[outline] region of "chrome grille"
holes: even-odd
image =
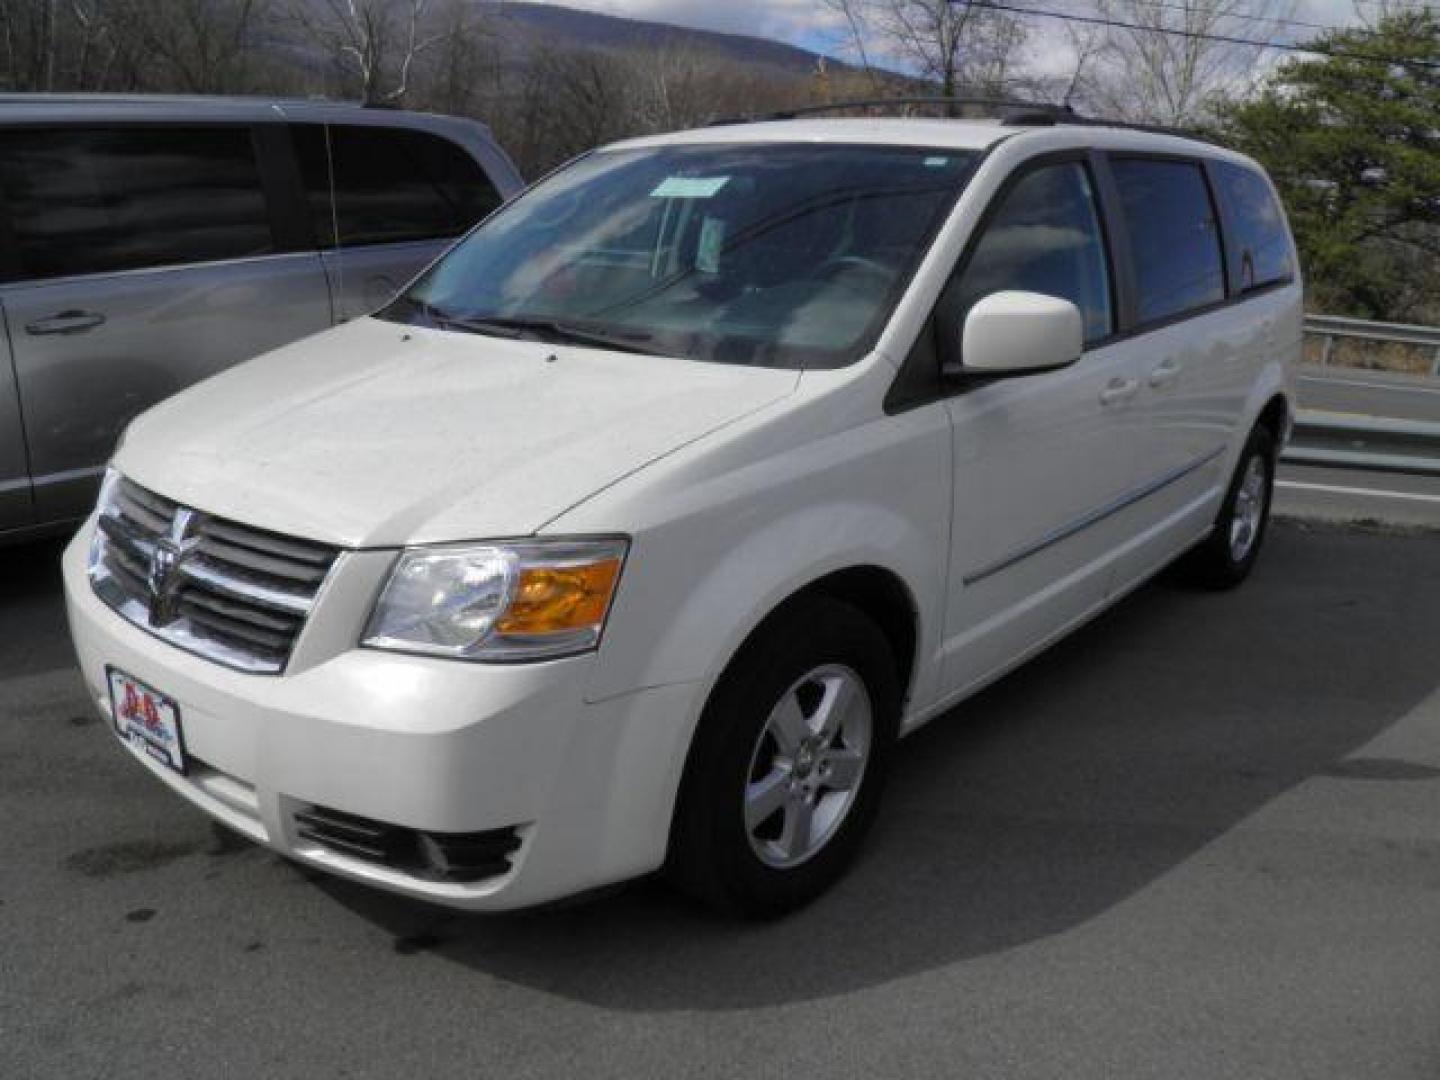
[[[181,648],[248,672],[274,674],[283,670],[322,584],[339,553],[334,547],[265,531],[198,512],[148,490],[116,474],[109,475],[102,493],[98,528],[89,570],[96,594],[123,617]]]

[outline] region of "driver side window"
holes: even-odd
[[[1069,300],[1081,310],[1086,345],[1107,337],[1114,329],[1114,309],[1108,260],[1093,188],[1087,167],[1078,161],[1036,167],[1008,189],[969,257],[947,286],[941,302],[949,326],[963,327],[965,317],[976,302],[998,291],[1016,290],[1034,292]]]

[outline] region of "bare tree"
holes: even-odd
[[[141,87],[139,63],[131,63],[135,43],[129,27],[116,17],[116,4],[103,0],[0,0],[0,88],[21,91],[129,90]]]
[[[438,18],[432,0],[293,0],[292,17],[350,81],[366,104],[402,102],[411,88],[412,75],[420,58],[456,35],[465,24],[453,18]]]
[[[479,18],[467,6],[453,5],[447,16],[441,42],[427,55],[424,68],[417,73],[415,90],[411,97],[419,106],[439,112],[460,115],[476,115],[483,111],[485,104],[500,92],[503,72],[501,49],[505,28],[495,20]]]
[[[111,31],[111,21],[104,17],[95,2],[87,3],[83,0],[72,0],[69,6],[70,15],[74,21],[74,61],[70,81],[77,88],[103,87],[108,85],[109,77],[123,48]]]
[[[262,32],[273,16],[271,0],[102,0],[96,0],[95,20],[123,57],[144,60],[136,76],[142,88],[204,94],[244,92],[253,88],[251,73],[263,44]]]
[[[721,113],[737,115],[746,111],[748,95],[732,66],[727,66],[714,55],[682,41],[667,41],[656,49],[635,55],[623,69],[627,74],[628,94],[627,110],[635,127],[643,132],[661,132],[692,126],[713,119]]]
[[[1367,29],[1374,30],[1386,21],[1408,13],[1421,13],[1436,10],[1432,0],[1351,0],[1354,12],[1359,22]]]
[[[43,91],[54,89],[65,82],[63,66],[63,15],[59,0],[5,0],[0,6],[0,84],[11,89]]]
[[[823,6],[838,14],[844,19],[846,27],[846,41],[848,46],[858,59],[868,82],[872,93],[879,93],[879,83],[870,60],[859,0],[822,0]]]
[[[983,3],[973,3],[968,0],[823,0],[826,6],[842,15],[849,30],[850,46],[870,72],[872,56],[879,55],[920,78],[936,85],[943,96],[953,96],[962,91],[998,96],[1004,93],[1012,74],[1013,63],[1025,38],[1024,26],[1010,14]]]
[[[1204,122],[1217,102],[1245,94],[1260,73],[1264,48],[1223,38],[1272,39],[1293,10],[1292,0],[1095,0],[1100,16],[1118,25],[1107,27],[1099,47],[1091,50],[1085,70],[1078,72],[1073,91],[1092,111],[1119,119],[1184,126]]]
[[[477,0],[0,0],[0,90],[99,90],[210,93],[326,94],[410,105],[480,118],[489,124],[529,176],[602,142],[632,135],[691,126],[726,116],[761,114],[829,100],[917,92],[917,79],[881,68],[826,64],[813,70],[740,60],[676,33],[645,47],[557,43],[527,21]],[[975,70],[1006,81],[1012,46],[1001,34],[1000,62],[982,68],[980,57],[996,55],[976,13],[966,24],[962,44],[934,54],[942,68],[948,63],[956,88]],[[861,42],[885,63],[895,63],[898,47],[893,39],[872,35]],[[856,12],[856,20],[904,12],[899,5]]]
[[[1093,24],[1066,22],[1064,26],[1067,39],[1073,59],[1070,74],[1055,88],[1060,92],[1055,95],[1060,103],[1069,106],[1082,91],[1083,84],[1095,60],[1105,47],[1106,33],[1104,29]]]

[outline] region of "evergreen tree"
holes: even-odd
[[[1219,137],[1265,164],[1280,190],[1299,244],[1312,310],[1382,319],[1440,320],[1440,11],[1418,8],[1385,16],[1371,28],[1328,32],[1309,44],[1329,55],[1286,61],[1278,67],[1255,98],[1230,104],[1220,111]]]

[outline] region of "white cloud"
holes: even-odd
[[[824,9],[817,0],[561,0],[560,5],[610,15],[670,23],[690,27],[802,43],[810,47],[820,38],[830,36],[841,27],[835,14]],[[558,0],[540,0],[551,4]]]

